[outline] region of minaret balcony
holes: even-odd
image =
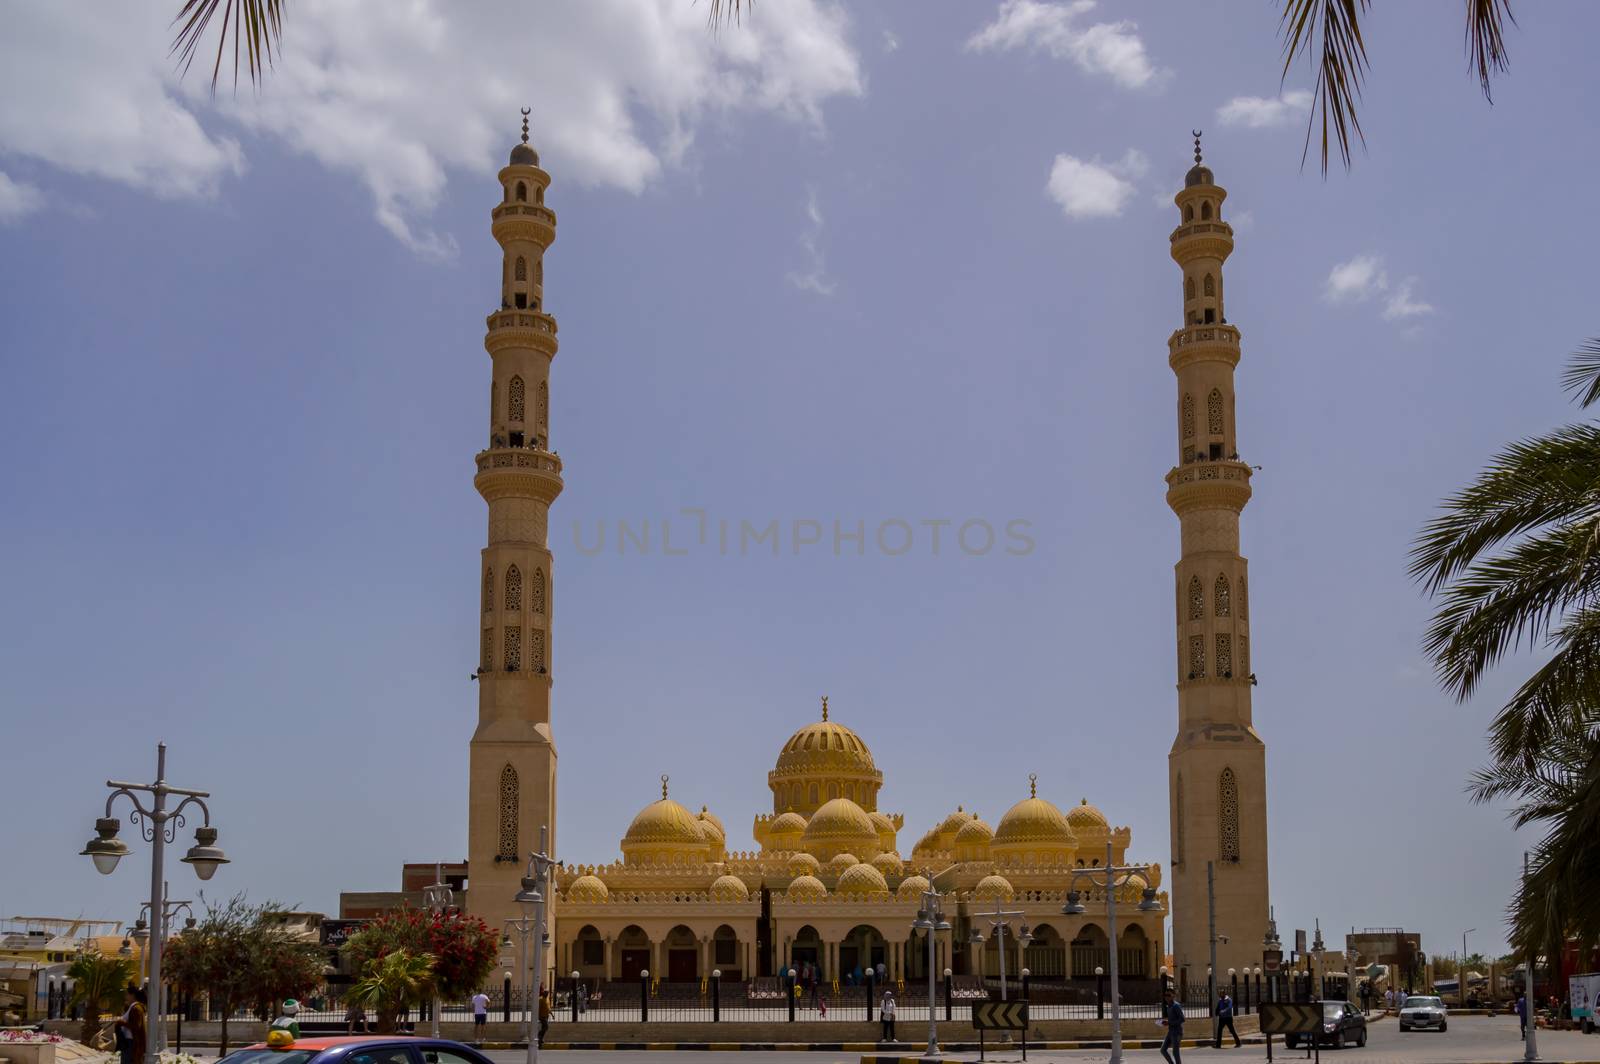
[[[503,309],[488,316],[485,345],[490,354],[509,348],[534,349],[554,358],[558,345],[556,320],[551,316],[532,309]]]
[[[513,241],[528,240],[542,247],[548,247],[555,240],[556,214],[544,205],[514,202],[501,204],[492,210],[492,232],[496,240],[503,246]]]
[[[1234,325],[1213,323],[1191,325],[1173,332],[1169,338],[1169,364],[1175,372],[1191,363],[1205,361],[1220,361],[1236,367],[1240,357],[1240,332]]]
[[[1225,459],[1221,460],[1198,460],[1172,469],[1166,476],[1168,505],[1180,516],[1191,511],[1211,509],[1242,510],[1251,497],[1251,467],[1243,461]]]
[[[1196,258],[1213,258],[1224,261],[1233,250],[1233,230],[1228,223],[1220,221],[1201,221],[1186,223],[1173,230],[1170,236],[1172,258],[1181,265]]]
[[[562,465],[559,456],[551,452],[533,448],[494,447],[476,454],[475,487],[486,500],[505,497],[528,497],[540,499],[547,503],[553,502],[564,486],[561,474]]]

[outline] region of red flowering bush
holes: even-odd
[[[465,999],[484,985],[498,961],[499,940],[480,918],[454,912],[438,915],[425,910],[407,907],[385,913],[371,921],[348,939],[343,949],[353,971],[366,972],[370,962],[402,949],[413,955],[428,954],[434,958],[434,979],[441,997],[446,1000],[457,1001]]]

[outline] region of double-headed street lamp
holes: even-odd
[[[1158,911],[1160,907],[1154,887],[1149,885],[1149,865],[1114,866],[1112,845],[1107,843],[1107,863],[1101,868],[1078,870],[1071,880],[1067,903],[1061,911],[1067,915],[1080,915],[1087,912],[1076,885],[1080,879],[1087,880],[1091,886],[1103,889],[1106,897],[1109,941],[1109,960],[1112,1013],[1112,1038],[1110,1064],[1122,1064],[1122,1040],[1120,1019],[1119,968],[1116,917],[1116,892],[1137,873],[1146,883],[1138,907],[1138,911]]]
[[[548,826],[540,829],[540,850],[530,855],[521,884],[521,889],[513,898],[523,909],[525,915],[522,922],[524,948],[530,935],[533,942],[532,1007],[536,1012],[542,999],[543,947],[545,937],[549,870],[555,863],[547,853]],[[527,1050],[527,1064],[537,1064],[538,1045],[530,1020]],[[527,916],[531,905],[532,917]]]
[[[942,895],[931,887],[922,894],[923,903],[911,925],[913,929],[924,931],[926,936],[928,992],[927,996],[928,1024],[927,1047],[922,1059],[931,1062],[940,1060],[935,1009],[935,985],[937,932],[950,930],[952,926],[945,918],[942,907]]]
[[[442,864],[436,864],[436,882],[424,887],[424,903],[429,912],[437,918],[448,914],[453,908],[453,892],[450,886],[444,882],[442,874]],[[440,998],[436,987],[434,992],[431,1013],[431,1037],[439,1038],[439,1024]]]
[[[1004,942],[1010,928],[1009,918],[1026,916],[1023,911],[1003,911],[1000,899],[996,898],[994,911],[990,913],[974,913],[974,917],[988,918],[999,950],[1000,994],[1002,1002],[1007,1000],[1006,963]],[[1034,936],[1024,919],[1016,936],[1020,948],[1024,948],[1033,941]],[[974,945],[982,945],[985,937],[978,928],[973,927],[968,941]]]
[[[157,932],[164,945],[172,936],[172,920],[179,911],[187,912],[185,930],[193,929],[197,924],[190,900],[165,900],[163,904],[162,916]],[[146,916],[151,912],[150,902],[144,902],[128,937],[140,943],[146,978],[150,979],[148,964],[151,955],[146,947],[152,933]],[[165,1022],[152,1026],[148,1035],[156,1045],[158,1053],[166,1048]],[[152,978],[150,984],[157,994],[157,1002],[151,1013],[164,1019],[166,1011],[162,1006],[161,995],[162,987]],[[163,895],[169,891],[170,885],[163,881]]]
[[[165,777],[166,744],[159,743],[156,780],[148,785],[108,779],[105,785],[113,791],[106,801],[105,815],[96,821],[96,834],[79,853],[91,857],[98,872],[109,875],[130,849],[118,836],[120,821],[111,815],[116,797],[125,796],[131,804],[130,821],[141,825],[141,835],[152,844],[152,870],[149,912],[164,913],[164,845],[175,841],[177,829],[185,825],[184,810],[194,803],[204,815],[203,824],[195,831],[195,843],[181,860],[190,865],[201,880],[209,880],[219,866],[229,860],[216,845],[218,830],[211,826],[209,809],[204,800],[210,793],[168,786]],[[154,1019],[164,1028],[161,986],[162,935],[151,935],[148,956],[149,983],[155,1000]],[[159,1064],[160,1038],[147,1038],[146,1064]],[[173,809],[166,808],[169,795],[182,796],[182,801]],[[139,792],[152,797],[149,809],[139,800]]]

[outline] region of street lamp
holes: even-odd
[[[1526,964],[1525,993],[1524,1003],[1526,1024],[1526,1035],[1524,1045],[1524,1061],[1533,1062],[1539,1059],[1536,1038],[1537,1027],[1535,1006],[1536,954],[1530,937]],[[1525,850],[1523,868],[1523,898],[1530,897],[1530,884],[1529,855]]]
[[[1005,911],[998,896],[995,900],[995,907],[993,913],[977,913],[973,914],[988,919],[998,947],[1000,975],[1000,994],[1002,1002],[1007,1000],[1007,969],[1004,944],[1006,936],[1010,929],[1010,917],[1025,917],[1024,911]],[[1025,947],[1034,940],[1030,929],[1024,919],[1016,936],[1021,947]],[[982,945],[984,937],[981,931],[975,926],[971,932],[969,942],[975,945]]]
[[[164,912],[164,868],[165,844],[175,842],[177,829],[185,825],[184,810],[194,803],[204,815],[203,824],[195,830],[195,843],[181,860],[192,867],[201,880],[209,880],[219,866],[229,860],[216,845],[218,830],[211,826],[209,809],[205,802],[209,792],[172,787],[165,780],[166,745],[159,742],[156,780],[149,784],[108,780],[105,785],[113,791],[106,800],[105,815],[96,820],[96,834],[79,853],[91,857],[98,872],[111,875],[121,858],[131,851],[118,836],[120,821],[112,815],[116,797],[125,796],[131,804],[130,821],[141,825],[141,835],[152,844],[152,868],[149,910],[153,917]],[[165,1017],[161,977],[162,935],[151,936],[148,958],[149,983],[155,999],[153,1012],[164,1033]],[[163,1037],[147,1039],[146,1064],[158,1064]],[[167,798],[173,794],[183,798],[174,809],[167,809]],[[151,796],[151,805],[148,809],[138,797],[139,792]]]
[[[186,929],[192,929],[196,924],[191,900],[164,900],[158,931],[164,945],[172,936],[172,920],[179,911],[187,912]],[[146,917],[151,911],[149,902],[143,902],[131,936],[140,942],[142,951],[151,933]],[[150,1037],[156,1044],[158,1053],[167,1048],[165,1022],[150,1027]],[[154,1014],[164,1017],[158,991],[158,1002]],[[163,896],[170,892],[170,885],[163,881]],[[147,962],[149,957],[148,952],[144,952],[142,959]],[[152,986],[159,990],[163,989],[152,980]],[[148,968],[145,976],[149,977]]]
[[[523,938],[524,948],[529,937],[533,940],[532,1008],[536,1010],[541,999],[542,953],[545,940],[546,894],[548,887],[548,873],[554,862],[547,853],[548,825],[540,828],[540,851],[530,854],[521,885],[521,890],[513,897],[527,915],[531,905],[533,916],[524,916]],[[530,1015],[527,1048],[527,1064],[537,1064],[538,1054],[537,1040],[534,1036]]]
[[[449,885],[442,880],[442,864],[436,862],[436,879],[434,883],[424,887],[424,905],[436,919],[443,916],[453,908],[453,892]],[[437,1039],[439,1035],[439,1023],[440,999],[436,985],[433,997],[431,1013],[431,1036]]]
[[[911,925],[915,929],[924,931],[926,935],[928,992],[927,997],[928,1019],[928,1033],[927,1046],[922,1059],[928,1061],[938,1061],[940,1057],[935,1009],[936,936],[938,932],[950,930],[952,925],[946,920],[943,912],[941,895],[931,887],[922,894],[923,903]]]
[[[1137,909],[1141,911],[1160,911],[1160,905],[1154,888],[1148,885],[1150,872],[1148,865],[1114,866],[1112,845],[1107,843],[1107,862],[1102,868],[1077,870],[1069,885],[1068,901],[1061,911],[1067,915],[1081,915],[1087,911],[1075,886],[1081,878],[1087,880],[1091,887],[1104,888],[1107,905],[1107,919],[1109,931],[1109,959],[1112,1007],[1112,1040],[1110,1064],[1122,1064],[1122,1050],[1119,983],[1119,966],[1116,918],[1116,890],[1128,882],[1131,876],[1138,874],[1147,882]],[[1096,878],[1096,872],[1101,873],[1103,878]]]

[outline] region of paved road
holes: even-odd
[[[1372,1021],[1365,1050],[1324,1051],[1328,1064],[1511,1064],[1521,1060],[1523,1049],[1515,1016],[1471,1017],[1452,1018],[1448,1032],[1399,1032],[1393,1018]],[[831,1052],[693,1053],[679,1051],[668,1056],[678,1063],[688,1056],[712,1064],[859,1064],[860,1054]],[[1600,1035],[1586,1036],[1576,1032],[1539,1031],[1538,1046],[1542,1062],[1600,1062]],[[662,1052],[596,1051],[541,1052],[542,1064],[663,1064]],[[1224,1061],[1265,1061],[1264,1045],[1247,1045],[1241,1049],[1192,1049],[1183,1051],[1184,1062],[1219,1064]],[[1052,1052],[1029,1051],[1029,1061],[1050,1064],[1106,1061],[1106,1050]],[[1127,1050],[1126,1057],[1136,1064],[1162,1064],[1158,1050]],[[498,1064],[524,1064],[524,1051],[492,1051],[488,1055]],[[1307,1059],[1303,1050],[1289,1053],[1279,1044],[1274,1046],[1274,1060],[1294,1064]],[[997,1064],[1021,1061],[1018,1052],[989,1053],[988,1060]],[[963,1054],[949,1059],[976,1060],[976,1054]]]

